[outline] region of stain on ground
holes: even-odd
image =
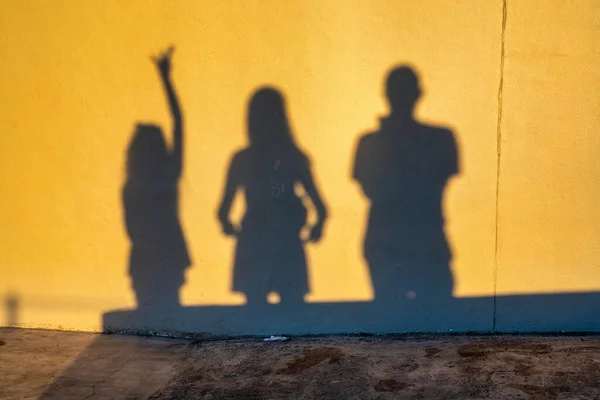
[[[430,357],[443,351],[443,350],[438,348],[432,347],[427,347],[426,349],[425,347],[426,356],[428,356]]]
[[[547,344],[533,343],[511,342],[507,342],[500,346],[502,351],[507,351],[509,350],[521,354],[548,354],[553,351],[552,346]]]
[[[0,346],[4,346],[6,343],[5,341],[0,340]]]
[[[291,363],[285,368],[276,372],[279,374],[286,374],[293,375],[298,374],[305,370],[310,368],[328,359],[330,364],[338,363],[340,360],[343,354],[341,350],[337,348],[320,348],[316,349],[308,350],[298,358]]]
[[[401,382],[399,382],[393,379],[383,379],[385,380],[381,380],[375,385],[374,389],[378,392],[393,392],[398,391],[405,388],[408,384]]]
[[[490,350],[485,347],[486,346],[468,344],[470,345],[468,345],[462,346],[457,349],[457,353],[462,357],[480,357],[485,356],[488,351]]]

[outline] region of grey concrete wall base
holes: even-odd
[[[559,294],[516,296],[497,296],[496,301],[496,331],[501,332],[600,332],[600,293],[575,293],[573,294]]]
[[[403,300],[394,304],[373,302],[337,303],[312,303],[245,306],[198,306],[163,309],[139,309],[117,310],[103,314],[103,324],[105,332],[123,332],[154,335],[200,337],[248,336],[280,334],[295,335],[320,334],[379,334],[394,333],[539,332],[600,332],[600,293],[583,294],[529,295],[451,299],[434,302]]]
[[[490,297],[479,299],[451,299],[435,305],[407,301],[399,307],[384,306],[377,303],[332,303],[291,305],[233,306],[185,307],[167,310],[144,310],[138,309],[114,311],[104,314],[104,330],[110,332],[122,332],[159,334],[173,336],[197,335],[234,336],[283,334],[294,335],[312,334],[363,333],[450,332],[486,332],[492,330],[493,301]]]

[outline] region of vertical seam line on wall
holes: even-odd
[[[501,162],[502,127],[503,105],[504,72],[505,50],[505,39],[507,15],[507,0],[502,0],[502,15],[501,38],[500,63],[500,74],[497,98],[498,104],[496,139],[497,154],[496,161],[496,181],[495,204],[495,235],[494,258],[493,283],[493,331],[496,331],[497,299],[497,285],[498,267],[499,245],[499,199]]]

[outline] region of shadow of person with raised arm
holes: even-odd
[[[245,293],[248,306],[265,304],[269,293],[278,293],[282,304],[301,304],[309,290],[307,263],[301,231],[307,222],[307,211],[297,190],[301,186],[316,208],[318,220],[311,230],[307,240],[315,242],[321,238],[326,215],[326,209],[312,177],[310,160],[295,143],[286,114],[284,98],[278,90],[265,86],[254,93],[249,103],[248,120],[249,146],[237,152],[233,157],[230,164],[222,200],[217,214],[226,235],[237,236],[237,246],[234,259],[233,291]],[[229,216],[231,206],[238,189],[245,192],[246,210],[239,229],[231,223]]]
[[[364,256],[369,266],[376,300],[396,304],[405,301],[435,303],[452,298],[453,278],[450,270],[451,252],[445,235],[442,202],[443,192],[450,177],[458,173],[458,160],[456,144],[451,130],[419,123],[414,116],[415,106],[421,94],[417,74],[408,66],[399,66],[389,73],[386,84],[386,94],[391,110],[390,114],[381,120],[379,131],[365,135],[360,139],[356,155],[353,174],[371,204],[364,243]]]
[[[158,125],[138,124],[127,152],[127,179],[122,192],[125,215],[125,222],[131,245],[129,264],[129,272],[137,300],[138,309],[149,311],[167,310],[179,306],[179,290],[184,282],[184,271],[191,263],[178,214],[178,182],[182,172],[183,160],[183,124],[181,110],[170,78],[172,50],[171,48],[154,60],[158,69],[167,98],[173,120],[173,145],[171,151],[167,146],[162,130]]]

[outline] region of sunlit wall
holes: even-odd
[[[509,2],[503,34],[503,2],[395,1],[102,1],[0,1],[0,211],[2,226],[0,237],[0,324],[28,327],[100,330],[102,312],[136,306],[127,269],[130,244],[125,230],[121,193],[125,178],[126,150],[137,122],[157,123],[170,133],[169,111],[151,57],[173,43],[173,79],[185,116],[185,163],[180,188],[181,219],[192,260],[181,295],[183,305],[243,305],[245,297],[231,291],[234,241],[221,233],[216,214],[231,155],[247,144],[246,119],[249,96],[259,85],[274,85],[285,95],[291,124],[300,147],[311,157],[313,172],[330,214],[322,242],[307,246],[311,290],[306,303],[370,302],[374,294],[362,251],[368,203],[350,174],[359,135],[377,128],[379,119],[388,112],[383,89],[385,76],[392,67],[408,62],[419,73],[424,92],[416,113],[421,120],[451,128],[456,136],[461,172],[451,180],[444,196],[445,229],[453,252],[454,298],[465,298],[501,295],[600,291],[600,227],[598,132],[600,125],[600,55],[598,51],[600,4],[593,0]],[[240,215],[244,204],[237,200],[235,214]]]

